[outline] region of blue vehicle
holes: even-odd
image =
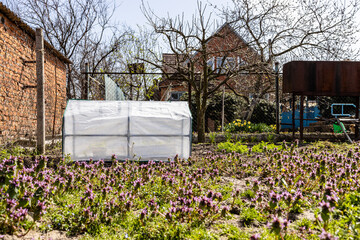
[[[303,122],[303,127],[307,127],[311,124],[309,123],[317,122],[315,119],[319,117],[320,117],[320,111],[318,107],[317,106],[314,106],[310,107],[304,107],[304,119],[313,119],[315,120],[304,120]],[[292,129],[292,111],[288,111],[286,112],[282,112],[281,115],[281,129]],[[300,110],[298,109],[296,110],[295,111],[295,128],[299,128],[300,126]]]

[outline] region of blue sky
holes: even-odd
[[[173,17],[183,13],[187,19],[191,19],[192,14],[196,12],[197,6],[197,0],[144,0],[144,4],[149,4],[155,13],[160,17],[165,17],[169,14],[170,17]],[[114,15],[115,20],[120,24],[125,24],[132,27],[136,27],[136,25],[141,25],[141,26],[146,24],[146,19],[140,9],[141,0],[115,0],[118,7]],[[220,6],[222,5],[226,5],[232,2],[231,0],[200,0],[204,4],[209,2]]]

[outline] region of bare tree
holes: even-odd
[[[218,26],[213,20],[212,16],[206,12],[207,6],[198,2],[198,10],[193,16],[192,21],[185,21],[183,16],[160,18],[155,15],[148,7],[143,6],[144,13],[155,32],[163,36],[164,40],[167,44],[171,53],[174,57],[173,61],[164,61],[161,59],[155,62],[149,62],[162,70],[165,78],[180,82],[184,82],[190,84],[195,95],[198,137],[199,142],[205,141],[205,114],[209,97],[225,85],[231,89],[236,90],[236,82],[241,82],[241,79],[249,77],[241,73],[252,71],[257,73],[260,67],[263,73],[268,72],[271,74],[269,67],[259,63],[259,57],[234,30],[230,24],[225,24],[215,32]]]
[[[215,25],[212,20],[211,14],[206,17],[206,7],[198,3],[198,10],[191,21],[185,21],[182,16],[161,18],[156,16],[149,6],[143,5],[143,11],[154,31],[163,36],[172,54],[177,57],[172,66],[168,66],[164,74],[176,72],[181,77],[182,81],[188,82],[193,87],[196,98],[199,141],[204,141],[204,118],[208,97],[225,84],[239,95],[247,99],[250,105],[247,116],[248,120],[254,108],[260,99],[266,94],[274,91],[274,80],[273,61],[278,61],[319,59],[326,60],[340,60],[352,58],[359,53],[353,49],[357,27],[355,23],[355,17],[359,9],[358,4],[356,0],[344,2],[335,0],[328,1],[314,0],[233,0],[234,5],[229,8],[221,9],[222,14],[232,28],[240,35],[243,40],[234,42],[218,41],[220,45],[212,44],[219,39],[226,39],[228,32],[218,32],[212,34]],[[227,57],[238,54],[246,60],[230,68],[225,64],[217,65],[215,69],[209,67],[209,59],[215,56],[222,56],[224,64]],[[154,65],[161,69],[163,67],[160,59]],[[245,93],[252,93],[252,99],[247,98]],[[171,74],[167,74],[166,78],[171,78]],[[172,67],[174,71],[167,70]],[[243,77],[245,72],[248,77]]]
[[[161,75],[161,72],[148,62],[153,62],[158,59],[161,51],[158,44],[155,34],[147,28],[138,26],[138,29],[127,29],[126,34],[126,40],[118,50],[114,52],[113,57],[118,69],[126,73],[134,73],[132,74],[114,75],[113,78],[121,87],[128,99],[133,100],[148,100],[152,99],[159,79]],[[138,69],[133,69],[136,65]],[[137,74],[141,72],[147,74]],[[145,58],[147,62],[143,62]]]
[[[358,30],[356,17],[359,11],[359,2],[355,0],[344,1],[334,0],[325,1],[320,0],[233,0],[233,6],[228,8],[222,9],[222,15],[234,23],[234,27],[253,49],[258,52],[264,62],[269,62],[275,59],[281,61],[285,61],[303,59],[341,60],[346,59],[353,59],[359,56],[359,51],[354,51],[353,45],[357,42],[355,35]]]
[[[222,9],[222,13],[225,18],[232,22],[234,27],[241,36],[245,39],[249,46],[258,53],[262,62],[271,64],[275,61],[282,63],[292,60],[354,60],[359,57],[359,49],[354,47],[357,41],[356,35],[359,29],[356,21],[356,17],[359,11],[359,2],[355,0],[344,1],[332,0],[327,1],[317,0],[233,0],[233,6]],[[250,114],[261,97],[270,89],[268,84],[264,84],[258,82],[253,85],[253,97],[249,112]]]
[[[111,19],[116,7],[114,3],[109,3],[105,0],[25,0],[17,0],[15,4],[13,1],[7,1],[10,7],[14,11],[27,23],[33,27],[39,27],[43,29],[46,40],[73,62],[73,66],[69,67],[67,86],[67,92],[68,98],[74,98],[79,97],[85,100],[87,89],[87,84],[83,75],[80,71],[83,67],[85,62],[89,62],[91,72],[101,65],[109,56],[113,52],[117,51],[123,35],[119,34],[117,28],[111,24]]]

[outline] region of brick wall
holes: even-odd
[[[218,67],[216,59],[224,57],[233,58],[237,61],[238,58],[251,64],[259,61],[259,55],[254,50],[250,48],[240,36],[227,24],[225,24],[217,31],[213,38],[207,42],[207,46],[208,60],[213,59],[214,63],[214,67]],[[253,92],[254,83],[256,80],[256,75],[239,74],[233,77],[226,83],[234,89],[246,95]],[[183,91],[187,92],[188,88],[187,84],[180,84],[171,80],[167,80],[164,74],[163,78],[164,80],[160,82],[160,98],[163,100],[167,100],[165,94],[169,92],[168,87],[171,83],[174,83],[170,90],[171,92],[176,91]],[[169,73],[173,73],[177,67],[176,54],[166,53],[163,56],[163,71]],[[201,65],[201,53],[197,52],[194,57],[200,64],[195,65],[195,71],[199,72],[203,72],[203,66]],[[227,76],[217,76],[218,82],[225,80]],[[184,56],[180,56],[180,60],[183,60]],[[228,88],[227,91],[231,91]]]
[[[33,37],[22,29],[0,12],[0,18],[4,19],[4,23],[0,22],[0,144],[21,139],[21,138],[30,139],[36,139],[36,63],[24,63],[24,61],[34,61],[36,58],[35,45],[35,41]],[[46,135],[61,134],[62,118],[63,112],[66,105],[66,64],[55,55],[52,52],[49,48],[45,48],[45,98],[46,120]]]

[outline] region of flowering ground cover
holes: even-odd
[[[40,157],[30,166],[26,166],[22,158],[13,156],[0,160],[0,239],[11,235],[24,236],[30,229],[43,232],[58,230],[81,239],[278,239],[359,239],[360,198],[359,187],[360,156],[358,144],[343,144],[319,143],[305,147],[284,143],[278,147],[267,148],[267,144],[263,144],[263,151],[256,150],[244,153],[208,152],[205,156],[186,160],[175,158],[170,163],[160,162],[151,162],[144,164],[117,161],[115,155],[113,164],[109,167],[102,161],[69,163],[66,159],[54,164],[48,161],[46,157]]]
[[[227,132],[234,133],[238,132],[253,133],[258,132],[262,133],[267,132],[273,132],[277,129],[275,125],[268,125],[264,123],[252,123],[249,121],[238,119],[237,119],[232,122],[229,123],[224,126],[224,131]],[[221,127],[220,125],[217,130],[220,131]]]

